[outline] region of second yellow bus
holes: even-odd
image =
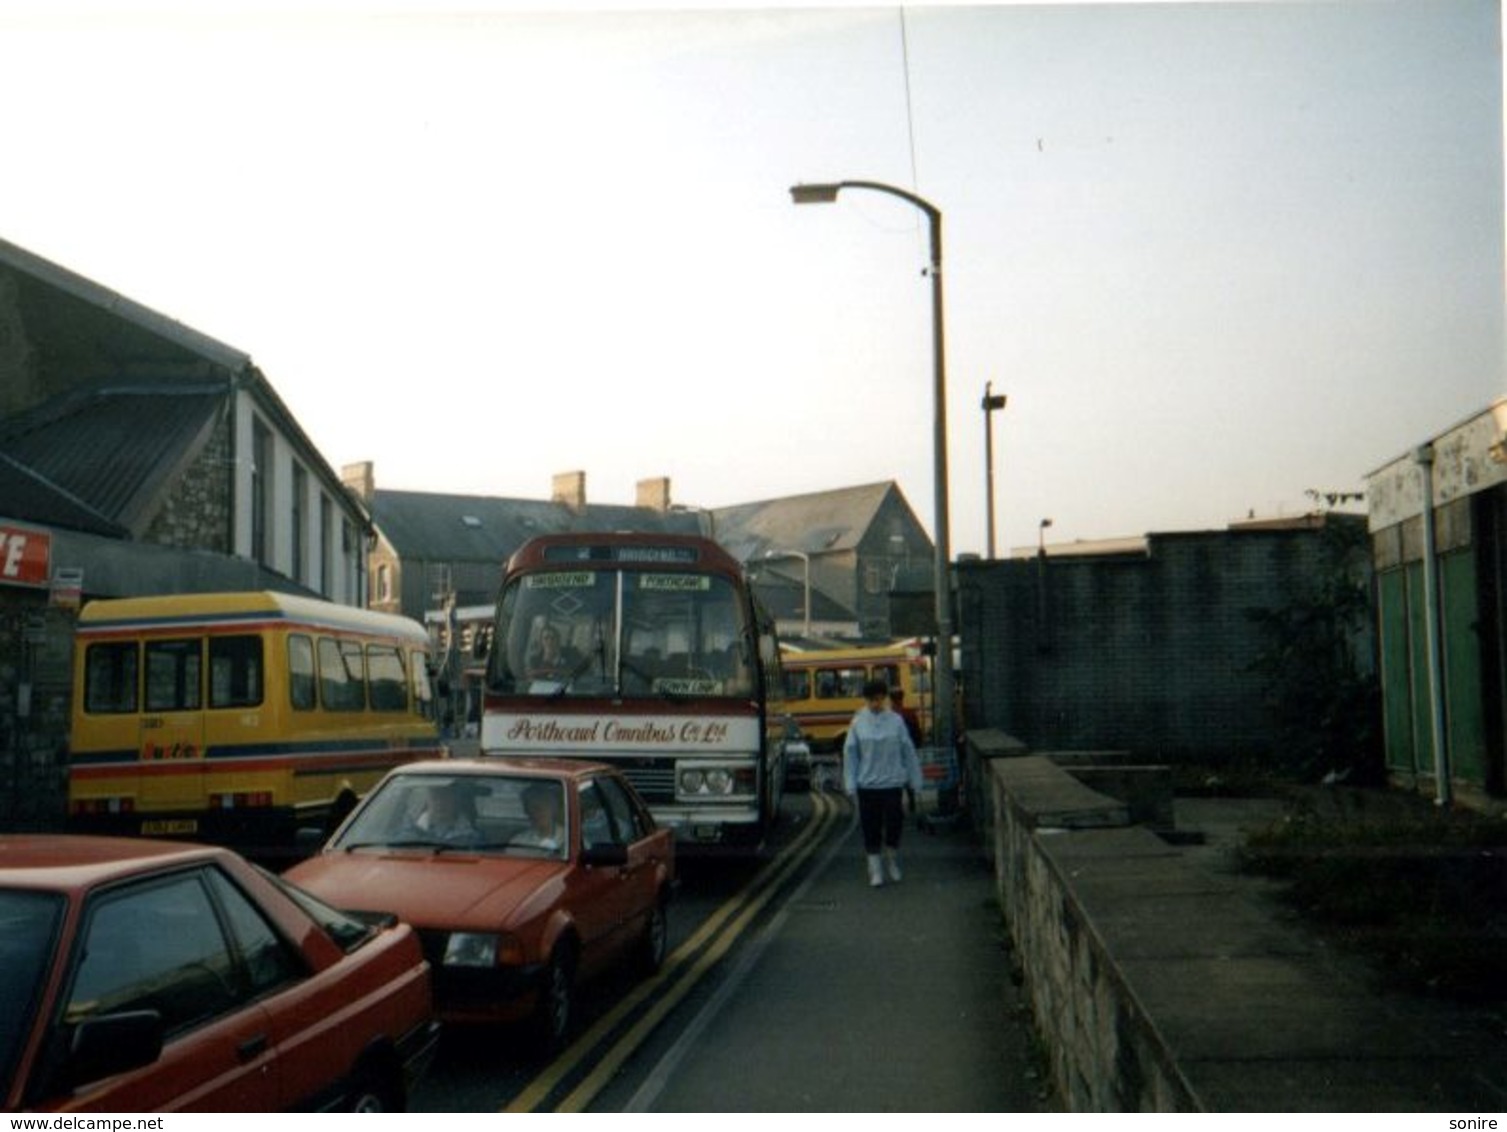
[[[903,689],[906,706],[918,712],[924,737],[930,734],[932,713],[930,672],[927,658],[922,654],[919,642],[903,641],[888,645],[803,651],[785,650],[782,655],[787,713],[795,717],[814,752],[828,753],[841,750],[851,719],[864,705],[861,689],[868,680],[882,680],[892,689]]]

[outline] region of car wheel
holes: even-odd
[[[347,1099],[346,1111],[354,1113],[385,1113],[403,1111],[403,1106],[398,1099],[399,1094],[392,1084],[374,1071],[366,1070],[357,1075]]]
[[[567,944],[559,944],[553,951],[541,982],[535,1017],[535,1029],[545,1055],[551,1056],[563,1049],[568,1040],[574,1020],[576,1006],[573,956]]]
[[[650,912],[638,945],[637,964],[640,972],[645,976],[653,975],[661,968],[667,951],[668,935],[667,908],[662,897],[657,898]]]

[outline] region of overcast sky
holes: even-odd
[[[229,6],[108,15],[85,4],[0,6],[0,101],[7,113],[0,236],[252,355],[332,465],[372,459],[383,487],[544,498],[553,473],[584,468],[593,502],[631,503],[636,480],[668,474],[676,503],[715,506],[895,478],[928,530],[933,521],[931,314],[923,214],[882,194],[848,191],[830,206],[792,207],[787,189],[798,181],[873,179],[917,192],[943,211],[953,551],[984,549],[983,385],[1010,398],[994,423],[1000,548],[1034,543],[1045,516],[1057,541],[1198,528],[1308,508],[1307,491],[1359,491],[1365,474],[1504,394],[1501,26],[1497,0],[1364,0],[1352,3],[1146,4],[525,13],[509,7],[335,4],[257,16]]]

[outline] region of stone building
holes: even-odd
[[[72,620],[80,602],[94,597],[241,589],[288,589],[358,605],[363,597],[368,519],[248,356],[27,251],[0,240],[0,823],[39,820],[57,812],[58,758],[67,736]]]
[[[931,609],[934,546],[896,482],[883,482],[717,508],[711,512],[713,537],[749,568],[757,590],[776,614],[781,637],[794,639],[804,635],[808,618],[803,606],[808,579],[812,598],[810,616],[813,636],[880,640],[935,632],[929,613],[919,625],[907,615],[918,604],[911,598],[924,594],[923,609]]]

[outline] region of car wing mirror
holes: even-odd
[[[123,1072],[155,1063],[163,1048],[164,1026],[160,1013],[155,1010],[137,1010],[84,1018],[74,1028],[63,1075],[65,1086],[71,1089]]]
[[[581,855],[582,864],[589,867],[624,867],[628,861],[628,847],[618,843],[597,843],[584,848]]]

